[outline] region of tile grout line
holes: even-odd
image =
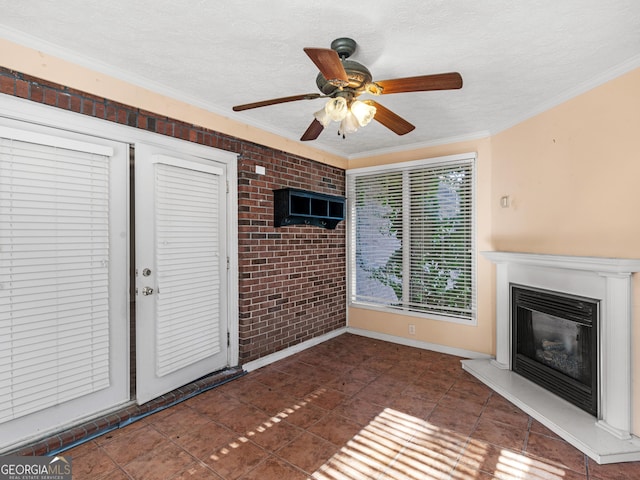
[[[472,435],[477,428],[481,418],[483,414],[487,408],[488,404],[494,393],[492,390],[483,404],[481,411],[478,417],[474,423],[473,427],[465,442],[457,456],[453,466],[451,470],[450,477],[451,478],[452,473],[459,464],[464,452],[466,451],[471,442]]]
[[[526,452],[531,431],[531,427],[533,426],[533,419],[530,415],[528,421],[527,429],[525,433],[525,439],[522,451],[523,455]]]

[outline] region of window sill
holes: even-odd
[[[472,319],[457,317],[436,314],[434,313],[420,312],[398,307],[389,307],[361,302],[348,302],[348,308],[354,308],[371,310],[388,314],[421,318],[428,320],[440,321],[468,326],[477,326],[477,318],[475,314]]]

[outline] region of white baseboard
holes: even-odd
[[[468,359],[489,359],[494,358],[489,355],[472,351],[404,338],[367,330],[349,327],[344,327],[323,335],[301,343],[250,362],[241,366],[246,372],[250,372],[270,364],[288,357],[343,334],[349,333],[394,343],[461,357]]]
[[[249,372],[268,365],[319,344],[343,334],[347,331],[346,327],[341,328],[293,346],[274,353],[242,365],[242,367],[245,371]]]
[[[421,341],[409,339],[405,338],[368,330],[355,328],[351,327],[347,327],[346,333],[350,333],[389,342],[418,348],[461,357],[468,359],[490,359],[494,357],[483,353]]]

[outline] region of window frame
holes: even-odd
[[[466,153],[367,167],[346,170],[347,213],[346,218],[347,254],[347,303],[348,307],[360,308],[402,315],[473,326],[477,325],[477,229],[476,225],[477,195],[477,156],[475,152]],[[353,216],[355,200],[353,196],[355,178],[366,175],[390,173],[403,173],[403,178],[407,178],[406,172],[414,171],[423,167],[425,169],[443,167],[464,163],[470,164],[472,176],[470,189],[471,199],[471,283],[472,287],[471,300],[471,318],[453,315],[445,315],[432,312],[424,312],[405,306],[390,306],[379,303],[356,300],[356,227]],[[408,261],[410,255],[407,248],[403,252],[403,270],[407,271],[408,267],[404,262]],[[406,228],[409,224],[409,212],[403,218],[403,224]],[[408,188],[405,184],[403,180],[403,189]]]

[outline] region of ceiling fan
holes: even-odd
[[[330,98],[325,107],[314,114],[314,119],[302,136],[300,140],[304,141],[315,140],[331,121],[341,122],[338,132],[344,139],[345,134],[355,132],[359,127],[364,126],[374,119],[398,135],[404,135],[414,130],[415,126],[374,100],[357,100],[361,94],[368,93],[376,96],[397,93],[457,89],[462,88],[462,76],[456,72],[417,76],[378,81],[373,81],[370,71],[360,63],[348,59],[356,50],[357,43],[349,38],[338,38],[331,43],[331,48],[304,48],[305,52],[320,71],[315,81],[321,93],[311,93],[278,98],[234,106],[234,112],[300,100],[310,100],[320,98]]]

